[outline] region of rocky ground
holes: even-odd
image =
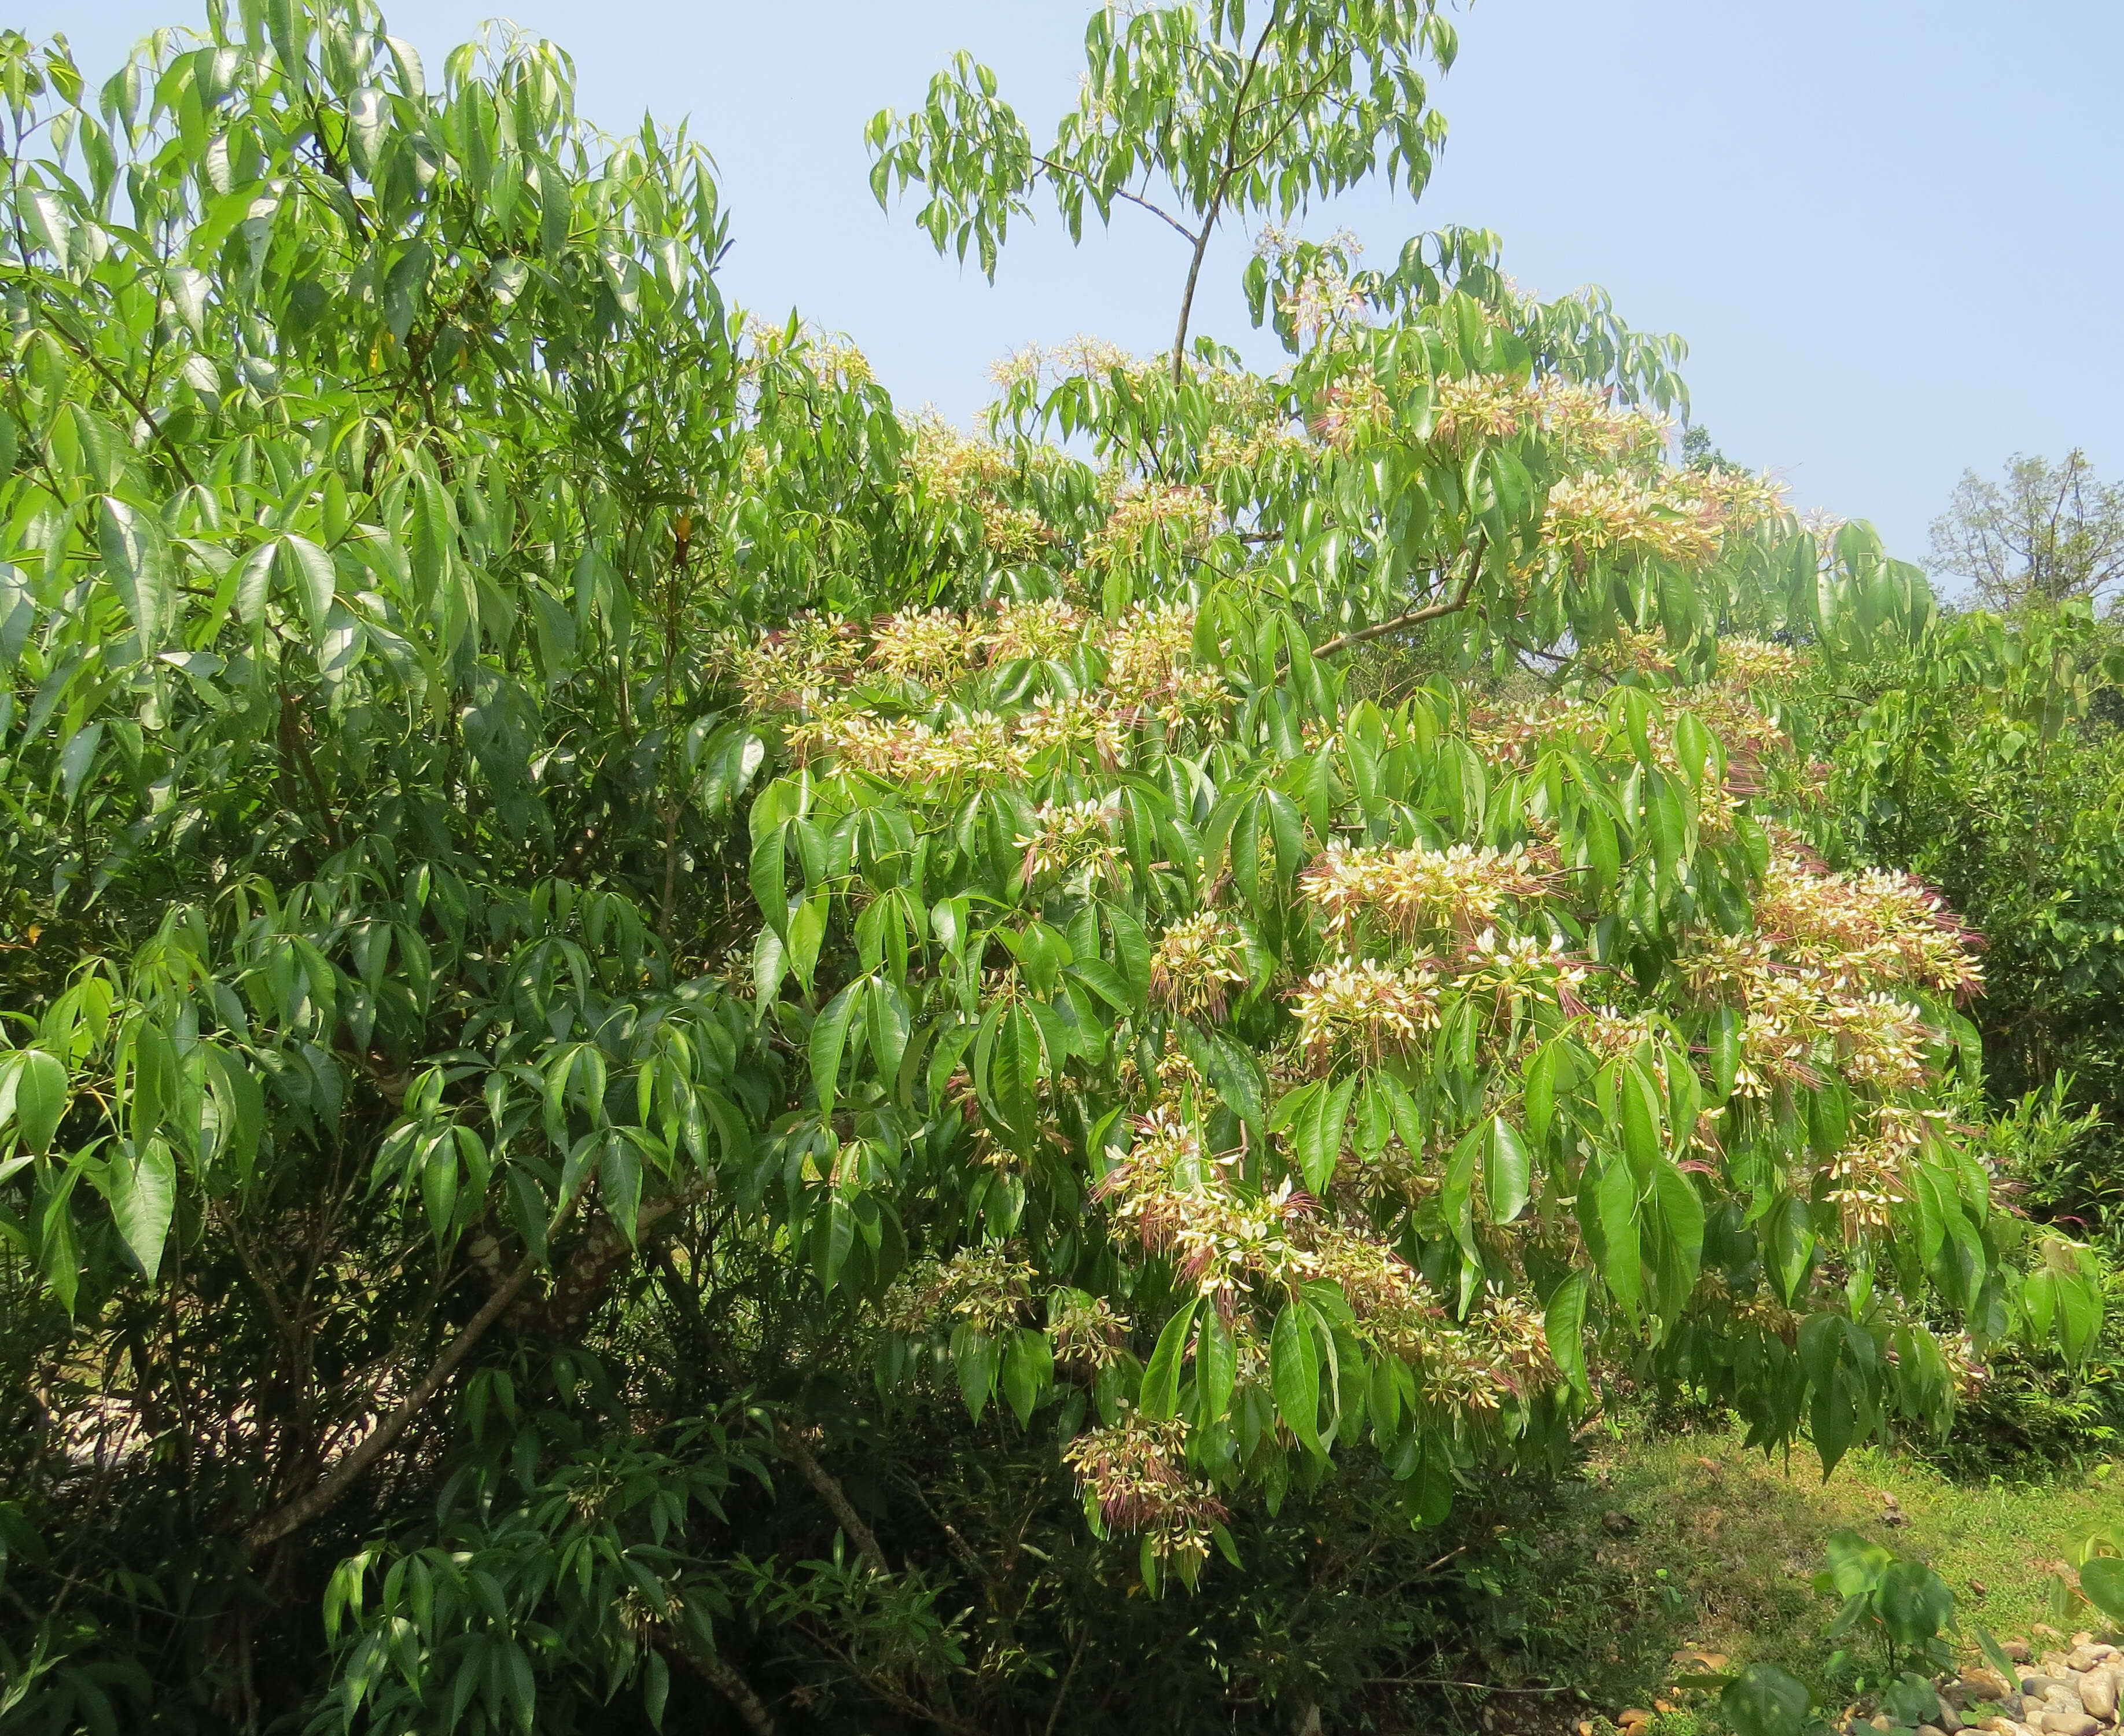
[[[2009,1684],[1989,1668],[1966,1668],[1957,1679],[1942,1685],[1943,1718],[1936,1728],[1946,1736],[1967,1727],[1997,1733],[1999,1736],[2101,1736],[2117,1724],[2120,1693],[2124,1691],[2124,1651],[2082,1632],[2074,1635],[2070,1648],[2047,1651],[2032,1662],[2027,1643],[2009,1640],[2004,1648],[2016,1664],[2018,1680]],[[1930,1736],[1929,1727],[1920,1727],[1917,1736]],[[1874,1728],[1892,1728],[1877,1717]]]
[[[1853,1736],[1876,1730],[1893,1736],[1958,1736],[1964,1732],[1985,1732],[1995,1736],[2118,1736],[2120,1697],[2124,1697],[2124,1649],[2083,1631],[2037,1656],[2028,1641],[2012,1638],[2002,1648],[2016,1668],[2011,1682],[1986,1665],[1971,1664],[1935,1680],[1939,1704],[1936,1717],[1912,1729],[1883,1713],[1868,1717],[1854,1707],[1840,1722],[1838,1728]],[[1585,1720],[1577,1724],[1577,1736],[1675,1736],[1703,1728],[1680,1705],[1661,1699],[1651,1709],[1628,1707],[1614,1717]],[[1717,1671],[1726,1666],[1724,1657],[1698,1653],[1686,1660],[1692,1668]]]

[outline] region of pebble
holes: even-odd
[[[1979,1666],[1967,1666],[1960,1672],[1960,1682],[1978,1698],[2002,1700],[2009,1691],[2008,1684],[1992,1670]]]
[[[2080,1694],[2084,1708],[2089,1715],[2106,1723],[2117,1721],[2119,1698],[2117,1673],[2111,1669],[2099,1668],[2092,1671],[2081,1680]]]
[[[2027,1662],[2032,1654],[2028,1643],[2025,1639],[2009,1638],[2003,1642],[2000,1649],[2009,1659],[2017,1663]]]
[[[2096,1720],[2084,1713],[2065,1709],[2053,1709],[2043,1714],[2042,1728],[2054,1736],[2099,1736],[2100,1726]]]

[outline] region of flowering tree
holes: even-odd
[[[1391,706],[1352,698],[1292,618],[1211,597],[1099,614],[1060,596],[961,615],[906,613],[864,628],[800,622],[740,659],[745,682],[795,765],[754,803],[753,882],[770,920],[755,953],[759,1009],[803,1043],[814,1098],[764,1150],[762,1183],[824,1287],[872,1292],[881,1380],[953,1380],[975,1415],[999,1395],[1025,1423],[1052,1411],[1097,1523],[1141,1534],[1144,1574],[1166,1561],[1192,1580],[1238,1490],[1317,1475],[1335,1446],[1370,1437],[1423,1517],[1443,1513],[1457,1473],[1500,1454],[1551,1447],[1606,1375],[1697,1386],[1740,1409],[1766,1445],[1811,1427],[1826,1466],[1892,1414],[1938,1424],[1983,1342],[2027,1320],[2085,1345],[2095,1294],[2078,1249],[2028,1243],[1953,1132],[1952,1056],[1971,1037],[1955,1005],[1980,985],[1969,937],[1914,881],[1830,874],[1786,823],[1806,784],[1774,713],[1794,653],[1760,642],[1723,641],[1693,680],[1655,635],[1627,635],[1547,699],[1498,708],[1435,684]]]
[[[839,1445],[905,1439],[938,1392],[1078,1478],[1093,1528],[1131,1537],[1141,1578],[1197,1579],[1238,1509],[1375,1459],[1427,1523],[1482,1467],[1556,1447],[1604,1382],[1691,1386],[1736,1405],[1765,1445],[1809,1428],[1826,1464],[1891,1416],[1941,1419],[1964,1361],[2009,1332],[2089,1343],[2098,1305],[2087,1254],[2000,1209],[1955,1131],[1972,943],[1915,882],[1827,873],[1807,846],[1814,784],[1779,694],[1796,657],[1844,658],[1923,628],[1924,588],[1861,527],[1803,532],[1762,478],[1675,468],[1655,412],[1680,402],[1679,346],[1629,332],[1597,294],[1529,299],[1478,233],[1422,238],[1375,273],[1346,245],[1266,237],[1248,288],[1293,359],[1266,377],[1187,329],[1205,238],[1225,213],[1289,217],[1375,166],[1419,180],[1436,132],[1412,67],[1452,48],[1429,6],[1322,4],[1096,20],[1086,105],[1036,162],[975,71],[877,136],[886,176],[925,182],[933,233],[993,243],[1038,173],[1073,213],[1170,187],[1193,250],[1173,353],[1140,361],[1089,343],[1012,359],[980,436],[898,416],[850,346],[741,322],[714,286],[724,227],[704,161],[677,134],[604,139],[575,116],[564,55],[505,35],[427,74],[364,0],[214,7],[198,39],[165,33],[95,92],[63,52],[2,38],[9,345],[0,377],[0,794],[6,796],[0,1194],[11,1373],[3,1715],[115,1728],[123,1707],[425,1731],[567,1720],[625,1688],[657,1720],[678,1673],[771,1728],[754,1674],[804,1667],[912,1719],[982,1729],[952,1696],[1019,1691],[1037,1597],[943,1523],[894,1554],[834,1468]],[[793,1564],[782,1530],[815,1521],[847,1541]]]

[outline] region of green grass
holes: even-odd
[[[1595,1451],[1593,1475],[1636,1527],[1610,1545],[1619,1562],[1637,1559],[1647,1572],[1666,1566],[1686,1592],[1694,1629],[1683,1641],[1726,1653],[1736,1661],[1819,1662],[1821,1630],[1834,1609],[1812,1587],[1829,1532],[1846,1527],[1929,1564],[1952,1588],[1962,1623],[1981,1623],[1999,1637],[2026,1636],[2048,1613],[2052,1576],[2065,1571],[2071,1549],[2099,1526],[2115,1522],[2124,1484],[2105,1465],[2089,1475],[2033,1483],[1955,1484],[1922,1461],[1871,1447],[1851,1454],[1825,1484],[1812,1454],[1772,1460],[1741,1450],[1739,1434],[1656,1434],[1638,1429]],[[1888,1496],[1906,1522],[1887,1523]]]
[[[1649,1709],[1663,1699],[1675,1711],[1654,1728],[1688,1731],[1708,1696],[1671,1688],[1676,1676],[1769,1660],[1818,1684],[1830,1647],[1822,1636],[1835,1604],[1812,1587],[1830,1532],[1845,1527],[1929,1564],[1953,1590],[1965,1640],[1977,1623],[2000,1638],[2026,1637],[2042,1650],[2054,1576],[2065,1570],[2074,1547],[2099,1526],[2114,1523],[2124,1498],[2124,1477],[2112,1464],[2037,1482],[1955,1482],[1922,1461],[1875,1448],[1853,1452],[1826,1483],[1811,1452],[1771,1460],[1742,1449],[1738,1431],[1694,1431],[1633,1419],[1595,1442],[1573,1518],[1578,1569],[1629,1614],[1612,1640],[1586,1636],[1589,1661],[1605,1656],[1619,1667],[1601,1686],[1609,1696],[1633,1689],[1632,1702]]]

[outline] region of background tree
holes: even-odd
[[[2124,579],[2124,485],[2099,482],[2083,450],[2075,448],[2060,464],[2016,454],[2005,468],[2004,487],[1966,471],[1948,508],[1931,526],[1931,571],[1969,580],[1981,602],[1997,609],[2104,598]]]

